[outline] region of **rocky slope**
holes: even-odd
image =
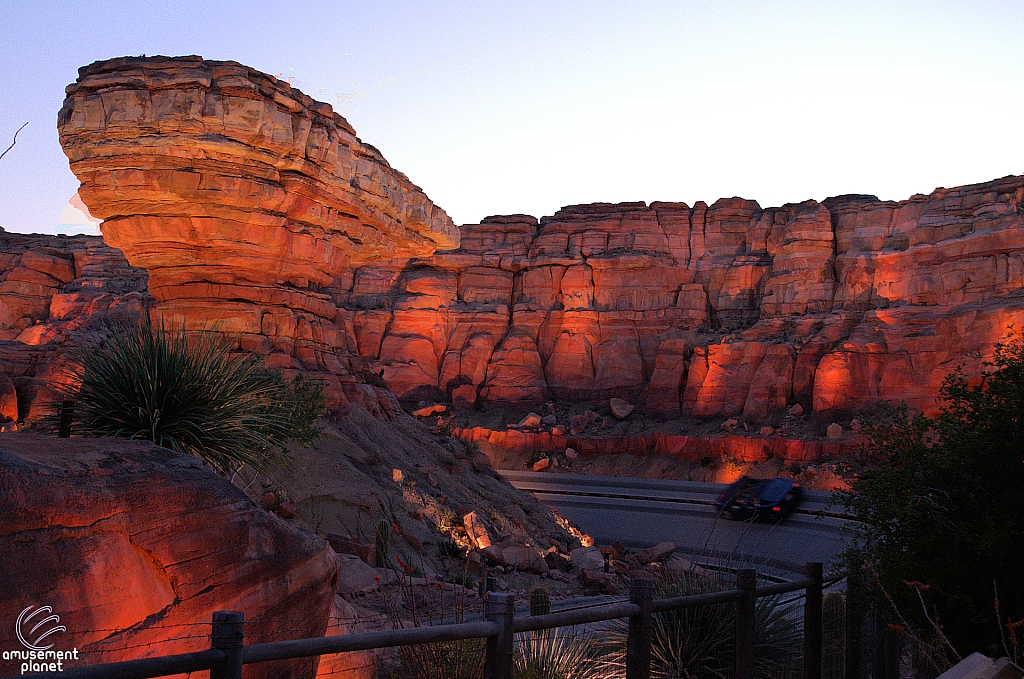
[[[823,419],[870,408],[880,401],[904,401],[927,412],[934,409],[941,379],[959,365],[976,377],[995,344],[1024,319],[1024,176],[918,195],[897,203],[866,196],[844,196],[769,209],[736,197],[707,204],[640,203],[569,206],[550,217],[505,216],[462,227],[462,248],[432,256],[358,266],[349,287],[331,288],[339,304],[350,312],[358,352],[381,369],[388,387],[401,396],[451,398],[464,403],[621,397],[641,403],[649,414],[703,418],[743,416],[758,421],[795,402]]]

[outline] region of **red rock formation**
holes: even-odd
[[[450,219],[402,174],[392,169],[376,149],[361,142],[344,118],[283,82],[234,62],[205,61],[199,57],[118,58],[84,67],[71,87],[57,121],[61,142],[81,183],[80,196],[93,214],[101,219],[105,241],[123,251],[129,262],[149,272],[149,291],[157,300],[154,313],[193,330],[218,330],[237,340],[240,349],[270,354],[278,366],[343,376],[360,371],[348,361],[357,351],[332,298],[324,291],[353,264],[393,257],[426,256],[438,248],[457,247],[460,235]],[[341,401],[339,379],[330,379],[333,397]]]
[[[540,221],[524,215],[493,217],[463,228],[460,249],[430,254],[458,244],[459,234],[445,215],[325,106],[272,78],[240,65],[187,58],[116,59],[84,68],[58,119],[62,143],[82,183],[81,198],[101,218],[107,242],[122,247],[131,263],[147,268],[158,311],[195,328],[216,328],[239,338],[239,348],[271,354],[277,365],[333,375],[332,395],[343,402],[343,387],[371,369],[403,398],[458,396],[459,403],[622,397],[662,416],[762,418],[795,401],[824,418],[894,400],[931,412],[942,378],[961,362],[972,375],[1021,313],[1024,277],[1024,178],[1011,177],[892,202],[854,195],[768,208],[737,197],[713,203],[631,203],[570,206]],[[8,316],[39,314],[44,295],[25,294]],[[58,269],[39,263],[21,284],[33,284],[38,275],[60,281]]]
[[[16,420],[38,411],[50,398],[49,384],[59,349],[68,339],[103,319],[141,314],[152,301],[147,292],[147,272],[130,267],[121,252],[104,244],[100,237],[86,236],[67,237],[0,233],[0,383],[10,380],[16,393],[13,397],[0,386],[0,421],[4,414]]]
[[[199,650],[209,647],[210,620],[215,610],[244,611],[249,643],[324,635],[337,586],[338,563],[325,541],[290,525],[254,505],[240,490],[205,469],[199,461],[146,443],[98,439],[57,440],[21,432],[0,436],[0,550],[4,555],[3,576],[0,580],[0,619],[13,623],[26,606],[51,606],[67,633],[49,639],[59,650],[79,649],[77,666]],[[260,664],[246,671],[252,677],[314,677],[317,668],[307,660]],[[11,623],[0,628],[0,644],[6,649],[21,648]]]
[[[962,362],[974,376],[1012,323],[1020,327],[1024,317],[1024,177],[1009,177],[982,184],[936,191],[897,203],[866,196],[845,196],[768,209],[738,198],[720,200],[711,206],[670,203],[571,206],[539,221],[524,215],[486,218],[480,225],[465,225],[460,250],[356,268],[351,287],[335,296],[350,313],[359,351],[399,396],[459,391],[460,402],[472,402],[466,384],[484,401],[534,401],[552,397],[594,399],[618,396],[645,404],[649,415],[762,418],[797,401],[823,418],[873,407],[880,401],[900,401],[933,412],[942,378]]]

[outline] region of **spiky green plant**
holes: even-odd
[[[734,665],[735,604],[722,604],[669,611],[654,615],[651,654],[651,676],[661,679],[725,679],[732,676]],[[793,606],[781,604],[778,597],[762,597],[757,600],[755,611],[755,676],[759,679],[785,679],[799,676],[802,656],[802,630]],[[716,592],[733,588],[734,584],[715,574],[686,573],[660,582],[656,588],[655,598],[667,598]],[[600,643],[607,649],[602,663],[607,669],[620,671],[625,665],[626,620],[609,621]]]
[[[513,674],[514,679],[605,679],[614,676],[597,659],[602,650],[591,635],[573,626],[516,634]]]
[[[320,383],[300,376],[289,383],[278,370],[263,366],[262,358],[255,355],[232,356],[220,337],[210,333],[187,334],[150,323],[147,317],[139,323],[114,323],[68,352],[73,386],[60,388],[76,401],[74,431],[86,435],[150,440],[160,446],[196,456],[225,476],[245,465],[264,472],[285,455],[283,444],[289,439],[309,443],[320,433],[314,423],[324,412],[325,404]]]

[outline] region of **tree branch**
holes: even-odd
[[[0,160],[5,155],[15,146],[18,134],[26,125],[27,127],[28,122],[26,122],[15,132],[12,144],[2,153],[0,153]]]

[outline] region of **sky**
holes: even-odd
[[[0,154],[23,122],[28,123],[0,164],[0,227],[17,232],[97,232],[82,212],[70,203],[78,185],[58,142],[55,117],[80,65],[124,55],[201,55],[207,59],[234,60],[284,79],[343,114],[358,132],[461,225],[494,214],[550,215],[564,205],[602,201],[712,201],[738,195],[767,207],[846,193],[865,193],[893,199],[1024,172],[1024,0],[1005,1],[683,2],[430,2],[293,2],[0,0]]]

